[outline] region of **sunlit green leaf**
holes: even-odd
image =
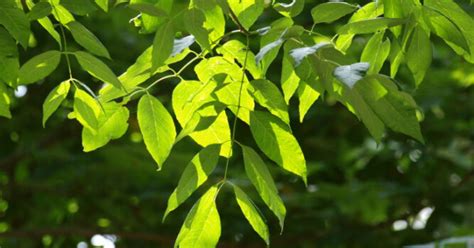
[[[405,19],[395,18],[377,18],[373,19],[363,20],[359,21],[350,23],[345,25],[338,30],[338,34],[364,34],[371,33],[382,30],[387,29],[385,28],[401,25],[405,23]]]
[[[215,247],[219,239],[221,232],[221,226],[219,213],[218,213],[215,201],[219,191],[217,186],[213,186],[198,200],[188,214],[183,224],[176,240],[175,247],[194,247],[198,248]]]
[[[257,153],[251,148],[246,146],[242,146],[243,155],[245,168],[246,173],[252,183],[255,187],[260,196],[265,203],[270,209],[276,215],[279,220],[280,227],[283,232],[283,230],[285,217],[286,213],[286,209],[281,199],[278,194],[278,191],[276,187],[272,177],[268,169],[263,161]]]
[[[303,122],[303,120],[306,114],[310,108],[319,97],[320,93],[303,81],[301,81],[298,88],[299,110],[299,118],[300,122]]]
[[[150,95],[147,94],[142,96],[138,104],[138,121],[146,147],[158,165],[159,170],[160,169],[170,153],[174,143],[176,135],[176,131],[173,120],[171,116],[159,100]]]
[[[264,8],[264,0],[226,0],[229,6],[238,19],[238,20],[242,25],[245,29],[249,29],[262,13]]]
[[[365,47],[362,53],[361,57],[361,61],[370,63],[370,67],[367,74],[374,74],[378,73],[381,69],[390,52],[390,42],[389,38],[384,41],[383,42],[384,32],[378,32],[371,37]]]
[[[95,2],[103,11],[108,12],[109,4],[109,0],[95,0]]]
[[[417,26],[413,32],[407,47],[407,51],[405,56],[407,64],[414,76],[416,85],[419,85],[423,80],[426,72],[431,65],[432,57],[432,50],[431,43],[429,38],[429,34],[421,27]]]
[[[255,140],[260,149],[271,159],[286,170],[291,172],[301,177],[306,184],[306,162],[301,149],[296,139],[291,132],[287,124],[286,124],[278,118],[268,113],[260,111],[252,111],[250,114],[250,129]]]
[[[95,99],[84,91],[79,89],[76,89],[74,97],[74,104],[73,106],[76,119],[85,127],[83,128],[88,128],[91,132],[95,134],[99,128],[99,117],[102,111],[101,107],[96,99]]]
[[[9,93],[7,91],[7,87],[2,83],[0,83],[0,116],[6,117],[7,118],[11,118],[10,106],[11,100]]]
[[[249,92],[260,105],[266,108],[274,115],[278,117],[283,121],[289,125],[289,117],[288,112],[287,105],[281,93],[277,87],[271,82],[263,79],[255,80],[250,82],[251,88],[249,88]]]
[[[64,81],[53,89],[49,94],[43,104],[43,118],[42,122],[44,127],[49,117],[56,111],[63,101],[66,98],[70,88],[70,82],[68,81]]]
[[[163,217],[163,221],[170,212],[174,210],[179,206],[197,189],[205,182],[216,166],[219,158],[219,154],[221,146],[217,144],[206,147],[196,154],[186,167],[182,174],[180,179],[176,188],[170,196],[168,200],[167,208]]]
[[[280,0],[273,5],[274,9],[276,10],[281,14],[288,17],[293,17],[299,15],[303,10],[305,4],[305,0],[293,0],[289,3],[285,3],[285,2]]]
[[[269,244],[269,231],[267,226],[259,211],[252,201],[242,189],[235,185],[233,185],[234,190],[237,202],[242,212],[252,227],[259,235],[263,239],[268,246]]]

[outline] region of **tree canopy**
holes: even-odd
[[[281,247],[397,247],[464,235],[474,235],[473,191],[474,165],[474,8],[468,1],[440,0],[321,1],[311,0],[129,0],[1,0],[0,5],[0,117],[0,247],[76,247],[99,246],[99,233],[122,247]]]

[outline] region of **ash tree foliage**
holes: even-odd
[[[306,113],[317,100],[331,96],[361,121],[375,141],[380,142],[388,135],[388,128],[424,144],[420,123],[424,115],[410,94],[421,84],[432,61],[432,37],[436,36],[467,62],[474,63],[474,20],[453,0],[384,0],[366,3],[328,2],[320,4],[306,3],[302,0],[285,1],[243,0],[194,0],[181,2],[170,0],[65,1],[61,0],[1,0],[0,8],[0,115],[11,119],[10,106],[13,92],[18,86],[38,83],[56,70],[59,65],[67,65],[68,73],[45,98],[43,106],[43,126],[48,129],[48,120],[59,107],[71,110],[68,118],[82,124],[82,144],[85,152],[96,150],[126,134],[130,115],[136,115],[146,148],[160,171],[165,163],[175,144],[185,138],[191,139],[202,147],[187,165],[169,198],[163,221],[206,182],[214,182],[190,209],[174,244],[180,247],[213,247],[217,245],[221,231],[220,218],[215,198],[224,193],[234,194],[243,216],[268,246],[270,231],[261,212],[239,183],[243,178],[229,178],[227,174],[233,154],[242,154],[247,178],[263,201],[279,221],[283,233],[286,210],[268,167],[274,164],[299,177],[307,185],[307,171],[305,157],[297,139],[293,136],[288,107],[291,98],[298,98],[299,121],[303,122]],[[94,34],[75,18],[95,10],[94,4],[106,15],[110,8],[127,7],[138,13],[131,21],[144,37],[153,37],[152,43],[120,77],[108,67],[114,57]],[[35,36],[29,26],[36,22],[57,42],[57,49],[43,52],[24,61],[19,60],[19,52],[28,54],[28,48]],[[242,144],[236,134],[237,122],[246,123],[256,144]],[[169,101],[156,97],[157,85],[167,84],[172,79],[178,79]],[[347,53],[356,36],[370,36],[361,54],[354,56]],[[100,90],[91,82],[83,82],[75,75],[83,73],[72,69],[71,63],[76,63],[101,84]],[[267,11],[276,11],[281,16],[268,26],[259,25],[259,19]],[[268,70],[277,59],[281,66],[281,79],[271,81]],[[318,33],[319,26],[334,23],[341,24],[332,35]],[[413,77],[408,82],[398,81],[397,74],[401,66],[406,66]],[[314,24],[308,27],[299,25],[297,20],[299,15],[311,15]],[[195,77],[183,78],[184,71],[194,71]],[[223,167],[224,174],[212,173],[218,165]],[[248,45],[254,41],[260,44],[258,50]],[[72,41],[82,49],[68,49]],[[73,105],[65,104],[65,99],[72,99]],[[231,190],[223,192],[223,186]]]

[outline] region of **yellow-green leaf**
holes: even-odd
[[[51,115],[56,111],[65,98],[66,98],[70,88],[70,82],[68,81],[64,81],[52,90],[47,97],[43,104],[43,118],[42,122],[44,127],[46,122]]]
[[[183,172],[176,188],[170,196],[168,200],[167,208],[163,217],[163,221],[170,212],[174,210],[178,207],[197,189],[205,182],[216,166],[219,158],[219,154],[221,146],[219,144],[215,144],[206,147],[193,157]]]
[[[138,122],[147,149],[158,165],[159,170],[160,169],[170,153],[174,143],[176,135],[176,131],[173,120],[171,116],[159,100],[150,95],[147,94],[142,96],[138,104]]]
[[[247,175],[259,194],[262,199],[279,220],[281,231],[283,231],[285,217],[286,213],[286,209],[281,199],[278,194],[278,191],[276,187],[272,177],[268,169],[263,161],[257,153],[251,148],[246,146],[242,146],[245,170]]]

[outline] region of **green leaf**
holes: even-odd
[[[290,119],[289,121],[288,109],[287,105],[281,93],[277,87],[271,82],[267,80],[263,79],[255,80],[250,82],[251,88],[249,88],[249,92],[260,105],[266,108],[274,115],[278,117],[283,121],[289,125]]]
[[[423,138],[421,134],[420,127],[416,116],[417,106],[414,100],[409,94],[399,91],[396,85],[392,82],[390,78],[380,75],[371,75],[364,78],[357,83],[352,90],[345,92],[345,99],[349,100],[355,112],[362,120],[376,140],[379,141],[383,134],[385,125],[393,130],[410,136],[418,140],[423,143]]]
[[[252,51],[247,51],[246,46],[241,42],[237,40],[230,40],[221,46],[217,48],[217,52],[221,54],[226,58],[228,58],[231,60],[236,60],[239,64],[244,65],[245,63],[247,69],[251,74],[254,79],[262,78],[262,72],[255,62],[255,56]]]
[[[28,45],[28,42],[30,34],[30,24],[27,15],[21,10],[17,6],[15,2],[2,0],[0,3],[0,24],[4,26],[13,37],[26,49]]]
[[[283,231],[285,217],[286,213],[286,209],[281,199],[278,194],[278,191],[276,187],[272,177],[268,169],[263,161],[257,153],[251,148],[246,146],[242,146],[245,170],[247,175],[259,194],[262,199],[279,220],[281,231]]]
[[[19,68],[20,68],[19,61],[19,56],[17,47],[16,42],[4,28],[0,27],[0,83],[4,83],[9,86],[15,88],[17,83]]]
[[[268,68],[278,54],[280,48],[283,42],[282,38],[285,33],[288,32],[288,29],[293,26],[293,22],[291,18],[282,18],[272,22],[270,30],[266,34],[261,37],[260,44],[260,51],[256,56],[256,60],[261,62],[261,69],[264,76]]]
[[[298,15],[302,12],[304,8],[305,2],[304,0],[293,0],[289,3],[275,3],[273,6],[274,9],[284,16],[289,17],[294,17]]]
[[[162,66],[171,54],[173,49],[174,39],[174,34],[175,36],[173,22],[170,20],[163,23],[158,29],[155,35],[153,43],[152,60],[152,64],[151,71],[154,72],[158,67]]]
[[[43,18],[47,16],[52,13],[52,8],[50,4],[47,2],[38,2],[38,3],[34,5],[34,6],[31,10],[27,15],[29,20],[35,20]]]
[[[259,211],[252,201],[243,190],[241,190],[238,186],[234,185],[233,186],[237,202],[242,212],[252,227],[259,235],[265,242],[268,246],[270,242],[269,239],[269,231],[267,226]]]
[[[61,46],[61,39],[59,34],[55,29],[52,22],[51,21],[48,17],[44,17],[42,18],[37,20],[44,29],[55,39],[60,46]],[[34,6],[35,5],[32,0],[26,0],[27,7],[31,10]]]
[[[90,0],[81,1],[73,0],[61,0],[61,5],[62,5],[71,12],[76,15],[84,16],[89,14],[97,10],[97,5],[96,5]]]
[[[52,73],[56,69],[59,64],[61,57],[61,52],[53,50],[38,55],[32,58],[21,66],[19,73],[19,84],[29,84],[34,83],[46,77]]]
[[[238,19],[238,20],[243,27],[248,30],[252,26],[262,13],[264,9],[264,0],[226,0],[229,6]]]
[[[163,164],[169,155],[174,143],[176,135],[176,131],[173,120],[171,116],[159,100],[150,95],[147,94],[142,96],[138,104],[138,122],[146,147],[158,165],[159,170],[161,170]]]
[[[200,107],[207,103],[215,101],[216,100],[209,95],[215,89],[216,85],[211,83],[207,84],[202,84],[196,81],[183,81],[175,87],[172,96],[172,102],[173,110],[179,123],[182,127],[186,127],[187,124],[191,119],[194,113],[200,109]],[[190,137],[200,145],[204,147],[213,144],[222,144],[222,148],[220,154],[222,156],[228,157],[231,153],[231,143],[229,142],[230,138],[230,129],[226,113],[223,111],[217,116],[216,120],[207,129],[191,133]]]
[[[423,2],[425,6],[433,9],[439,12],[453,22],[459,29],[465,38],[470,48],[470,53],[464,55],[465,59],[470,62],[474,64],[474,19],[467,13],[457,4],[451,0],[427,0]]]
[[[92,53],[96,55],[104,57],[110,59],[109,53],[105,47],[97,37],[84,26],[78,22],[74,21],[67,24],[68,29],[69,28],[74,39],[77,43]]]
[[[110,84],[119,89],[124,89],[117,77],[111,69],[104,63],[101,60],[86,52],[80,51],[74,52],[74,54],[82,68],[86,71],[92,76],[102,81]]]
[[[10,119],[11,117],[10,109],[9,108],[11,101],[10,95],[9,94],[7,90],[7,88],[4,84],[0,82],[0,116],[2,116]]]
[[[216,247],[221,233],[221,226],[219,214],[216,205],[215,200],[219,191],[218,186],[213,186],[205,193],[193,207],[188,214],[183,224],[176,240],[175,247],[194,247],[199,248]]]
[[[68,25],[66,24],[75,20],[74,16],[63,6],[60,3],[59,5],[59,1],[50,1],[51,4],[53,8],[53,12],[52,13],[56,20],[62,24],[64,25]]]
[[[82,90],[76,89],[74,97],[74,103],[73,107],[76,119],[85,127],[83,128],[88,128],[92,133],[96,133],[99,128],[99,117],[102,111],[102,110],[97,100]]]
[[[385,0],[383,1],[384,11],[384,16],[390,18],[400,18],[404,17],[403,8],[403,1],[401,0]],[[392,27],[391,30],[395,35],[397,38],[401,33],[402,28],[400,27]]]
[[[346,24],[338,30],[338,34],[363,34],[372,33],[383,30],[387,28],[404,24],[406,21],[405,19],[395,18],[375,18],[377,19],[372,19],[359,21]]]
[[[455,52],[461,55],[469,55],[470,49],[469,45],[464,36],[454,23],[436,11],[426,7],[422,9],[426,21],[432,32],[443,39]]]
[[[167,208],[163,217],[163,221],[170,212],[174,210],[184,202],[197,189],[205,182],[207,181],[208,176],[212,173],[218,162],[221,145],[215,144],[206,147],[196,154],[186,167],[182,174],[180,179],[176,188],[170,196],[168,200]]]
[[[370,2],[359,9],[353,14],[349,21],[349,23],[351,23],[374,18],[381,15],[384,13],[383,5],[375,2]],[[346,51],[350,46],[351,45],[354,34],[347,34],[343,35],[339,35],[336,42],[336,46],[339,50],[344,51]]]
[[[89,152],[97,149],[105,145],[112,139],[117,139],[123,136],[126,132],[128,128],[128,124],[129,112],[127,108],[123,107],[118,104],[114,102],[111,102],[103,105],[103,110],[100,114],[98,118],[98,128],[94,133],[90,129],[84,128],[82,131],[82,143],[84,152]]]
[[[225,30],[226,21],[222,10],[219,6],[216,0],[193,0],[190,4],[190,8],[195,7],[202,10],[205,16],[205,21],[203,26],[209,33],[209,43],[212,44],[219,40],[224,34]]]
[[[70,88],[70,82],[68,81],[64,81],[53,89],[49,94],[43,104],[43,118],[42,122],[44,127],[49,117],[56,111],[63,101],[66,98]]]
[[[414,76],[415,82],[417,86],[422,82],[426,72],[431,65],[432,57],[432,50],[431,43],[429,38],[429,34],[420,26],[416,26],[412,34],[412,36],[408,44],[407,51],[405,56],[407,65]]]
[[[388,57],[390,52],[390,41],[388,38],[383,42],[384,33],[383,31],[377,33],[373,35],[366,45],[362,53],[361,58],[361,62],[367,62],[371,65],[367,73],[370,74],[377,74],[381,69],[385,61]]]
[[[109,3],[109,0],[95,0],[95,2],[103,11],[108,12],[109,6],[108,7]]]
[[[307,174],[306,169],[306,162],[301,149],[296,139],[292,134],[288,126],[278,118],[268,113],[260,111],[252,111],[250,114],[250,128],[253,136],[258,146],[268,157],[286,170],[300,176],[306,184],[306,178]]]
[[[159,17],[168,17],[168,16],[167,12],[158,8],[154,5],[150,3],[142,2],[144,3],[138,3],[130,4],[128,7],[135,10],[139,11],[145,14],[154,16]]]
[[[205,19],[206,21],[205,16],[202,10],[196,8],[192,8],[187,11],[185,25],[186,30],[196,38],[196,40],[199,44],[203,50],[210,50],[209,33],[204,27]]]
[[[296,47],[291,46],[292,43],[288,42],[284,45],[285,52],[282,61],[281,78],[280,83],[281,81],[281,88],[282,88],[285,101],[288,104],[291,98],[297,90],[300,83],[300,79],[297,75],[292,64],[292,58],[289,54],[290,51]]]
[[[319,97],[320,93],[303,81],[302,80],[298,88],[299,108],[299,119],[302,124],[304,118],[306,114],[310,108]]]
[[[314,22],[314,24],[325,23],[330,23],[335,21],[353,12],[357,9],[357,6],[343,2],[329,2],[323,3],[318,5],[311,10],[311,14]]]

